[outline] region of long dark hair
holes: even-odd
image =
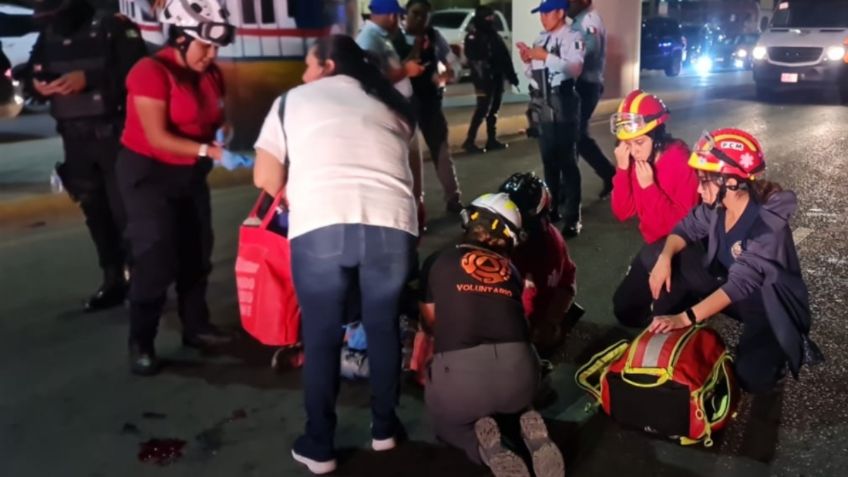
[[[652,139],[653,145],[653,149],[651,161],[654,161],[668,149],[668,148],[677,143],[683,142],[669,133],[665,124],[661,124],[647,134]]]
[[[760,204],[765,204],[776,193],[783,191],[782,186],[778,183],[765,180],[749,181],[749,191],[753,199]]]
[[[315,43],[314,51],[321,65],[331,59],[335,65],[335,74],[347,75],[359,81],[366,93],[382,102],[390,109],[403,118],[410,128],[414,130],[416,125],[415,115],[411,104],[402,94],[398,92],[390,82],[375,65],[370,61],[367,53],[359,47],[350,36],[336,34],[321,38]]]

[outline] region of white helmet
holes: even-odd
[[[180,29],[190,36],[205,43],[223,47],[231,43],[234,37],[235,29],[227,20],[228,13],[218,0],[168,0],[159,15],[160,22]]]
[[[464,210],[462,215],[464,224],[466,228],[469,224],[482,219],[480,212],[484,211],[496,216],[496,220],[492,221],[491,227],[494,231],[502,234],[513,241],[513,245],[518,245],[523,235],[522,230],[522,220],[520,211],[518,207],[510,198],[508,194],[504,193],[487,193],[473,200],[467,209]]]

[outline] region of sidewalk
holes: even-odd
[[[10,143],[0,144],[0,225],[56,215],[77,210],[66,194],[50,194],[49,178],[54,165],[62,160],[61,142],[57,136]],[[647,76],[643,79],[643,88],[657,92],[673,110],[675,103],[689,103],[709,97],[725,95],[735,95],[742,85],[751,80],[746,77],[718,77],[708,80],[682,77],[673,79]],[[447,96],[444,103],[444,109],[449,125],[449,144],[457,159],[462,160],[461,145],[465,139],[470,119],[474,109],[474,96],[466,94],[456,94]],[[498,128],[499,136],[510,138],[524,135],[527,125],[525,113],[528,99],[526,95],[507,92],[499,115]],[[231,172],[216,167],[209,176],[210,186],[215,188],[250,183],[252,171],[242,170]],[[607,98],[600,102],[593,116],[592,124],[597,125],[606,121],[619,104],[620,98]],[[454,87],[461,93],[470,88],[466,83]],[[478,136],[478,143],[484,142],[484,130]]]

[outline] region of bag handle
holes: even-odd
[[[601,382],[604,374],[612,363],[619,359],[626,351],[630,343],[626,340],[622,340],[596,354],[585,364],[578,369],[575,374],[575,381],[578,386],[593,396],[599,403],[602,401],[601,388]],[[598,380],[598,385],[594,385],[589,382],[589,378],[597,375],[601,377]]]
[[[259,224],[254,223],[248,225],[259,225],[257,226],[262,229],[267,229],[273,219],[276,210],[280,205],[285,197],[285,193],[282,189],[274,198],[274,199],[263,217],[259,218],[259,210],[267,194],[265,191],[260,192],[259,196],[248,215],[248,220],[255,219],[255,221],[259,221]]]

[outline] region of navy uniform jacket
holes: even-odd
[[[760,216],[752,227],[735,262],[728,270],[727,280],[721,288],[734,303],[744,300],[759,290],[762,295],[769,323],[788,360],[790,369],[796,377],[802,364],[815,364],[821,357],[817,347],[808,338],[811,322],[808,290],[802,277],[800,264],[789,223],[790,216],[797,210],[797,199],[793,191],[776,192],[760,209]],[[718,228],[724,225],[720,223],[718,210],[703,204],[696,207],[675,228],[672,233],[683,238],[690,244],[708,237],[708,246],[704,264],[707,268],[716,258],[718,250]]]

